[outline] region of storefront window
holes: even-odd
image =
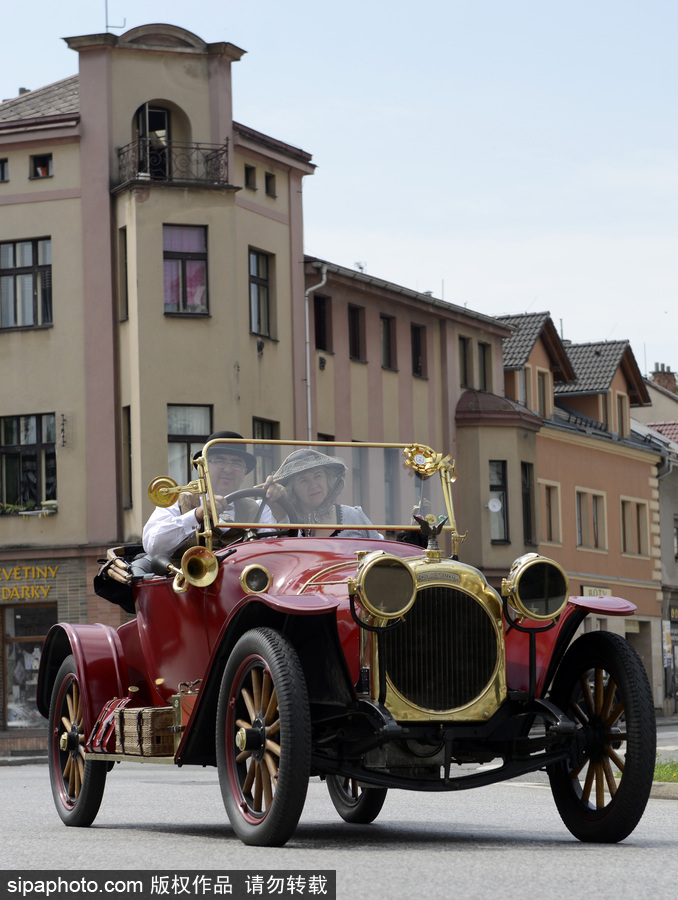
[[[36,696],[38,673],[43,643],[48,630],[57,620],[57,605],[25,605],[3,607],[3,678],[4,688],[2,725],[7,729],[45,727],[47,722],[36,709]]]

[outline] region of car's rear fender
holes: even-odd
[[[308,614],[308,608],[284,604],[278,596],[272,604],[265,595],[259,595],[256,600],[250,600],[239,608],[222,630],[215,644],[188,728],[178,749],[177,760],[180,764],[215,764],[215,728],[217,705],[223,672],[228,658],[239,638],[253,628],[270,627],[284,634],[296,649],[304,673],[311,706],[322,704],[341,704],[343,708],[355,700],[355,691],[341,646],[336,625],[336,608],[325,603],[322,614],[316,609],[313,616]]]
[[[41,714],[48,718],[51,695],[58,671],[64,660],[70,655],[74,657],[83,711],[83,721],[86,733],[90,731],[105,703],[112,698],[126,696],[128,684],[127,671],[121,642],[115,629],[104,624],[84,625],[74,625],[67,623],[60,623],[53,626],[48,633],[42,650],[38,681],[36,703]]]

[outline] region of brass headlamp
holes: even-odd
[[[536,553],[529,553],[515,560],[507,578],[502,580],[501,593],[511,607],[521,615],[536,621],[549,621],[555,619],[562,611],[567,603],[569,592],[569,583],[566,573],[559,564]]]
[[[381,551],[374,551],[365,555],[361,558],[355,578],[349,580],[349,593],[356,598],[361,607],[373,616],[385,619],[394,619],[402,617],[411,607],[416,597],[416,579],[413,570],[404,560]]]

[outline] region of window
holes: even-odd
[[[507,499],[507,465],[505,460],[489,460],[490,499],[488,505],[490,513],[490,536],[492,542],[509,542]]]
[[[648,555],[649,551],[648,518],[648,505],[643,501],[621,498],[621,526],[622,554]]]
[[[531,544],[535,543],[534,536],[534,500],[533,477],[533,466],[531,463],[521,462],[522,509],[523,513],[523,536],[525,544]]]
[[[171,137],[170,122],[171,118],[170,111],[164,107],[152,106],[146,103],[137,110],[136,117],[137,138],[139,143],[138,156],[138,174],[154,180],[168,180],[170,176],[170,160],[168,150],[170,146]]]
[[[274,198],[277,196],[276,189],[276,176],[272,173],[265,173],[265,192],[267,196]]]
[[[425,328],[421,325],[411,324],[411,331],[412,361],[412,371],[413,375],[421,377],[426,377],[427,372],[426,361],[426,341]]]
[[[606,528],[604,495],[584,490],[577,490],[576,498],[577,546],[586,549],[606,549]]]
[[[52,154],[47,154],[43,155],[30,156],[30,162],[29,177],[35,179],[49,177],[53,176],[53,165]]]
[[[0,328],[37,327],[52,324],[52,293],[51,240],[47,238],[0,243]]]
[[[251,190],[256,190],[256,168],[253,166],[245,164],[244,171],[244,177],[245,187]]]
[[[119,317],[120,321],[124,321],[128,319],[129,312],[128,307],[128,266],[127,243],[127,236],[126,227],[119,229],[118,254],[118,285]]]
[[[462,387],[471,387],[471,341],[468,337],[460,336],[459,341],[459,363],[460,383]]]
[[[678,561],[678,519],[674,519],[673,532],[673,538],[674,558]]]
[[[190,406],[168,405],[167,413],[168,443],[168,474],[180,485],[185,485],[193,478],[194,472],[192,463],[194,454],[201,450],[212,431],[212,410],[210,406]]]
[[[39,509],[45,501],[57,501],[56,462],[55,440],[56,434],[54,413],[0,417],[0,513],[9,514]]]
[[[132,457],[131,434],[131,410],[129,405],[122,408],[121,447],[122,481],[122,503],[124,509],[129,509],[133,507],[132,494]]]
[[[200,226],[187,226],[163,225],[164,304],[164,312],[171,314],[208,314],[207,281],[207,228]]]
[[[550,405],[549,401],[550,395],[550,382],[549,373],[544,371],[538,371],[537,376],[538,408],[538,414],[543,418],[547,418],[550,411]]]
[[[617,430],[620,437],[624,437],[629,433],[628,422],[628,397],[624,394],[617,394]]]
[[[47,722],[37,711],[36,702],[38,672],[44,639],[51,626],[57,623],[57,603],[41,605],[30,603],[23,603],[16,606],[7,606],[0,610],[2,625],[2,670],[5,674],[5,684],[0,701],[2,727],[14,731],[20,728],[46,728]],[[36,566],[31,567],[35,582],[43,582],[54,577],[57,567]]]
[[[0,159],[0,182],[5,182],[9,181],[9,168],[8,161],[5,157],[4,159]]]
[[[480,390],[487,391],[491,390],[491,345],[485,343],[479,342],[478,347],[478,363],[479,379],[478,384]]]
[[[260,445],[255,448],[256,467],[255,465],[254,480],[255,484],[260,484],[277,469],[279,464],[275,455],[277,448],[271,445]],[[253,441],[274,440],[279,439],[279,423],[265,419],[253,418],[252,423],[252,433]]]
[[[560,506],[560,487],[556,484],[542,483],[542,540],[559,543],[561,542],[561,523]]]
[[[331,306],[331,298],[315,294],[314,297],[314,317],[315,339],[315,346],[317,350],[332,351]]]
[[[364,309],[360,307],[349,305],[348,310],[349,340],[349,355],[351,359],[365,361],[364,330]]]
[[[268,254],[250,249],[249,254],[250,323],[250,328],[252,333],[271,337],[271,290],[273,257]]]
[[[380,318],[381,359],[381,364],[383,368],[396,369],[395,358],[395,321],[393,317],[381,315]]]

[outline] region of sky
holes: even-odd
[[[336,4],[306,0],[198,0],[194,2],[131,0],[67,0],[64,4],[35,0],[29,4],[7,2],[0,34],[0,100],[17,96],[20,86],[34,89],[77,73],[77,56],[61,38],[108,31],[118,34],[158,20],[188,29],[208,42],[229,41],[248,52],[233,68],[234,117],[240,122],[312,153],[317,170],[304,180],[305,252],[341,264],[491,316],[548,310],[561,337],[576,342],[629,339],[641,372],[648,375],[658,363],[678,371],[678,121],[676,117],[678,1],[662,0],[344,0]]]

